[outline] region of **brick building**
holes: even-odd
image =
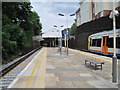
[[[82,24],[90,21],[93,20],[106,16],[110,14],[113,8],[113,3],[115,3],[116,10],[120,11],[120,1],[116,2],[108,2],[105,0],[99,1],[99,2],[96,0],[81,0],[83,1],[80,0],[80,7],[77,9],[75,13],[76,13],[76,22],[77,26],[81,25]]]
[[[76,11],[76,21],[75,19],[77,26],[77,31],[75,37],[75,39],[69,41],[69,45],[71,48],[75,48],[83,50],[84,48],[84,50],[88,49],[88,39],[89,35],[99,32],[101,32],[107,30],[112,30],[113,28],[112,18],[111,20],[109,17],[109,15],[113,9],[113,2],[105,2],[108,0],[103,0],[99,2],[97,1],[99,0],[81,0],[79,9],[77,10]],[[116,16],[116,28],[120,28],[120,14],[117,18]],[[119,2],[115,2],[116,11],[117,9],[120,12],[120,0],[119,1]]]

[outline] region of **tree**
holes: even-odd
[[[24,51],[26,48],[30,48],[32,45],[32,39],[33,35],[37,35],[41,32],[42,26],[42,24],[40,22],[40,18],[36,12],[31,11],[32,6],[31,6],[30,2],[3,2],[2,5],[2,55],[4,60],[11,57],[12,56],[16,55],[20,52]]]
[[[73,25],[71,27],[71,32],[70,30],[71,35],[74,35],[75,34],[77,29],[77,26],[74,22]]]
[[[36,12],[31,12],[30,15],[31,13],[30,18],[29,20],[31,25],[30,27],[33,29],[33,35],[39,35],[41,31],[42,27],[42,23],[41,25],[40,21],[39,17],[40,18]]]

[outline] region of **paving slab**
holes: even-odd
[[[45,88],[45,79],[46,65],[46,58],[47,48],[42,48],[42,49],[34,58],[24,70],[19,74],[11,84],[9,87],[10,88]]]
[[[101,56],[85,52],[77,50],[69,49],[69,54],[67,55],[65,51],[64,53],[64,48],[62,48],[62,55],[57,52],[57,49],[59,48],[48,48],[47,57],[47,65],[52,67],[47,67],[46,72],[46,73],[54,77],[46,76],[45,87],[49,88],[53,87],[54,88],[58,87],[56,88],[117,88],[117,85],[112,83],[111,80],[112,79],[111,74],[112,69],[111,68],[111,58],[105,57],[105,56]],[[92,68],[90,65],[85,66],[84,61],[85,58],[87,57],[91,57],[96,59],[103,60],[106,63],[103,66],[103,70],[100,70],[99,68],[96,70],[95,71],[93,66]],[[55,83],[53,83],[49,85],[49,83],[50,81]],[[53,67],[55,68],[50,68]],[[102,57],[102,59],[100,58]]]
[[[58,48],[44,48],[33,61],[28,67],[21,75],[17,77],[16,81],[14,81],[14,86],[13,84],[12,88],[116,88],[118,87],[117,84],[114,84],[110,81],[112,81],[112,77],[111,75],[112,69],[111,64],[112,66],[111,58],[106,57],[93,54],[90,53],[77,50],[69,49],[69,54],[67,55],[65,51],[64,53],[64,48],[62,48],[62,55],[58,53]],[[106,63],[103,66],[103,70],[97,69],[98,70],[94,70],[94,67],[92,67],[89,65],[85,66],[84,61],[84,59],[90,57],[97,59],[102,60]],[[27,65],[25,64],[20,64],[23,65]]]

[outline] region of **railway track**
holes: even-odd
[[[42,48],[37,48],[39,49],[36,49],[25,55],[21,57],[17,60],[13,61],[14,62],[9,65],[6,65],[6,67],[2,67],[4,68],[0,71],[0,76],[1,74],[0,79],[0,84],[2,87],[1,86],[2,89],[7,88],[10,84],[17,76],[30,62],[41,49]]]

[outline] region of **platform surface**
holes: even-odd
[[[111,62],[112,59],[108,57],[102,56],[97,55],[81,51],[70,49],[69,50],[69,55],[67,55],[65,50],[66,49],[62,48],[62,55],[58,52],[58,48],[46,48],[46,47],[41,50],[27,67],[21,73],[13,82],[9,87],[10,88],[117,88],[117,84],[113,84],[111,78],[112,80],[112,74],[111,76],[112,71]],[[85,66],[84,63],[84,58],[88,57],[92,57],[101,60],[102,60],[106,63],[103,66],[103,70],[99,70],[101,69],[94,70],[94,67],[88,66],[90,65]]]

